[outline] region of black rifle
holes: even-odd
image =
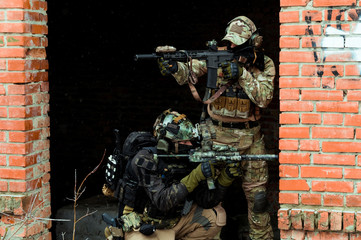
[[[135,61],[140,60],[153,59],[157,59],[162,58],[166,60],[171,60],[175,61],[186,62],[191,59],[206,60],[207,66],[207,85],[206,85],[208,89],[215,89],[217,80],[217,69],[219,68],[219,64],[226,61],[231,61],[238,58],[239,54],[226,50],[217,50],[217,42],[214,40],[208,42],[207,47],[208,45],[208,50],[185,50],[170,52],[160,52],[148,54],[138,54],[134,56]]]

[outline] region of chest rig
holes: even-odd
[[[253,104],[247,95],[242,88],[237,82],[228,87],[218,98],[211,103],[211,109],[214,114],[222,116],[241,118],[245,119],[249,117],[253,108],[254,108]],[[217,87],[222,87],[222,78],[218,75]],[[213,89],[213,94],[219,89]]]

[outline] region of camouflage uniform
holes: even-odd
[[[213,239],[216,234],[220,232],[221,228],[225,223],[219,220],[221,218],[225,219],[225,213],[222,215],[222,207],[213,207],[209,209],[205,209],[194,203],[189,213],[183,216],[181,214],[186,198],[189,194],[185,185],[177,180],[166,176],[167,172],[173,167],[175,167],[155,159],[152,152],[143,149],[137,153],[128,166],[132,179],[138,183],[138,189],[145,193],[142,197],[144,205],[135,206],[135,211],[138,211],[143,223],[154,224],[158,230],[150,236],[146,236],[137,231],[133,231],[125,233],[126,239],[199,239],[200,235],[204,239]],[[190,171],[184,173],[186,176]]]
[[[263,139],[260,132],[260,126],[256,124],[260,116],[259,108],[266,108],[271,101],[273,96],[275,71],[275,66],[272,60],[268,56],[264,56],[264,70],[262,71],[252,65],[247,67],[243,67],[243,72],[237,81],[227,88],[223,94],[213,102],[208,105],[208,113],[213,121],[216,132],[216,137],[215,142],[231,145],[238,148],[241,153],[250,154],[266,154]],[[262,191],[266,191],[266,185],[268,178],[268,169],[265,161],[251,161],[242,163],[243,177],[243,187],[248,203],[248,218],[250,226],[250,235],[251,239],[273,239],[273,232],[270,223],[270,217],[268,212],[258,213],[253,212],[254,200],[255,194]],[[178,71],[172,74],[178,83],[181,85],[188,83],[188,77],[190,76],[189,63],[177,62],[178,67]],[[206,61],[196,60],[192,60],[191,64],[192,68],[193,76],[199,77],[207,73]],[[228,83],[223,79],[222,69],[218,68],[217,87],[219,88]],[[242,25],[230,25],[227,31],[231,28],[241,34],[243,29],[249,26]],[[224,40],[237,41],[237,35],[227,34]],[[248,39],[251,36],[242,36]],[[251,29],[252,33],[256,29]]]

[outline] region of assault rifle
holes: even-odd
[[[185,50],[169,52],[159,52],[148,54],[138,54],[134,56],[135,61],[142,60],[149,60],[162,58],[166,60],[171,60],[175,61],[186,62],[191,59],[206,60],[207,66],[207,88],[212,89],[216,89],[217,75],[217,70],[220,63],[227,61],[231,61],[238,58],[243,55],[242,53],[246,52],[248,49],[243,49],[239,51],[235,52],[230,51],[226,50],[217,50],[217,42],[214,40],[207,42],[208,50]]]
[[[222,162],[227,163],[242,161],[274,161],[278,159],[278,155],[274,154],[255,154],[257,155],[249,154],[240,154],[236,148],[225,145],[218,145],[214,144],[211,150],[203,151],[202,148],[191,149],[189,154],[164,154],[156,155],[156,157],[161,158],[188,158],[190,162],[199,163],[205,162],[216,163]]]

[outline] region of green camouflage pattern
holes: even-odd
[[[240,45],[246,42],[252,35],[257,29],[254,23],[248,18],[244,16],[240,16],[235,18],[228,23],[228,27],[226,29],[226,34],[224,38],[221,40],[227,40],[237,45]]]
[[[124,215],[121,216],[122,226],[123,231],[126,232],[133,231],[131,230],[136,229],[140,227],[141,219],[137,213],[135,212],[131,212],[131,213]]]

